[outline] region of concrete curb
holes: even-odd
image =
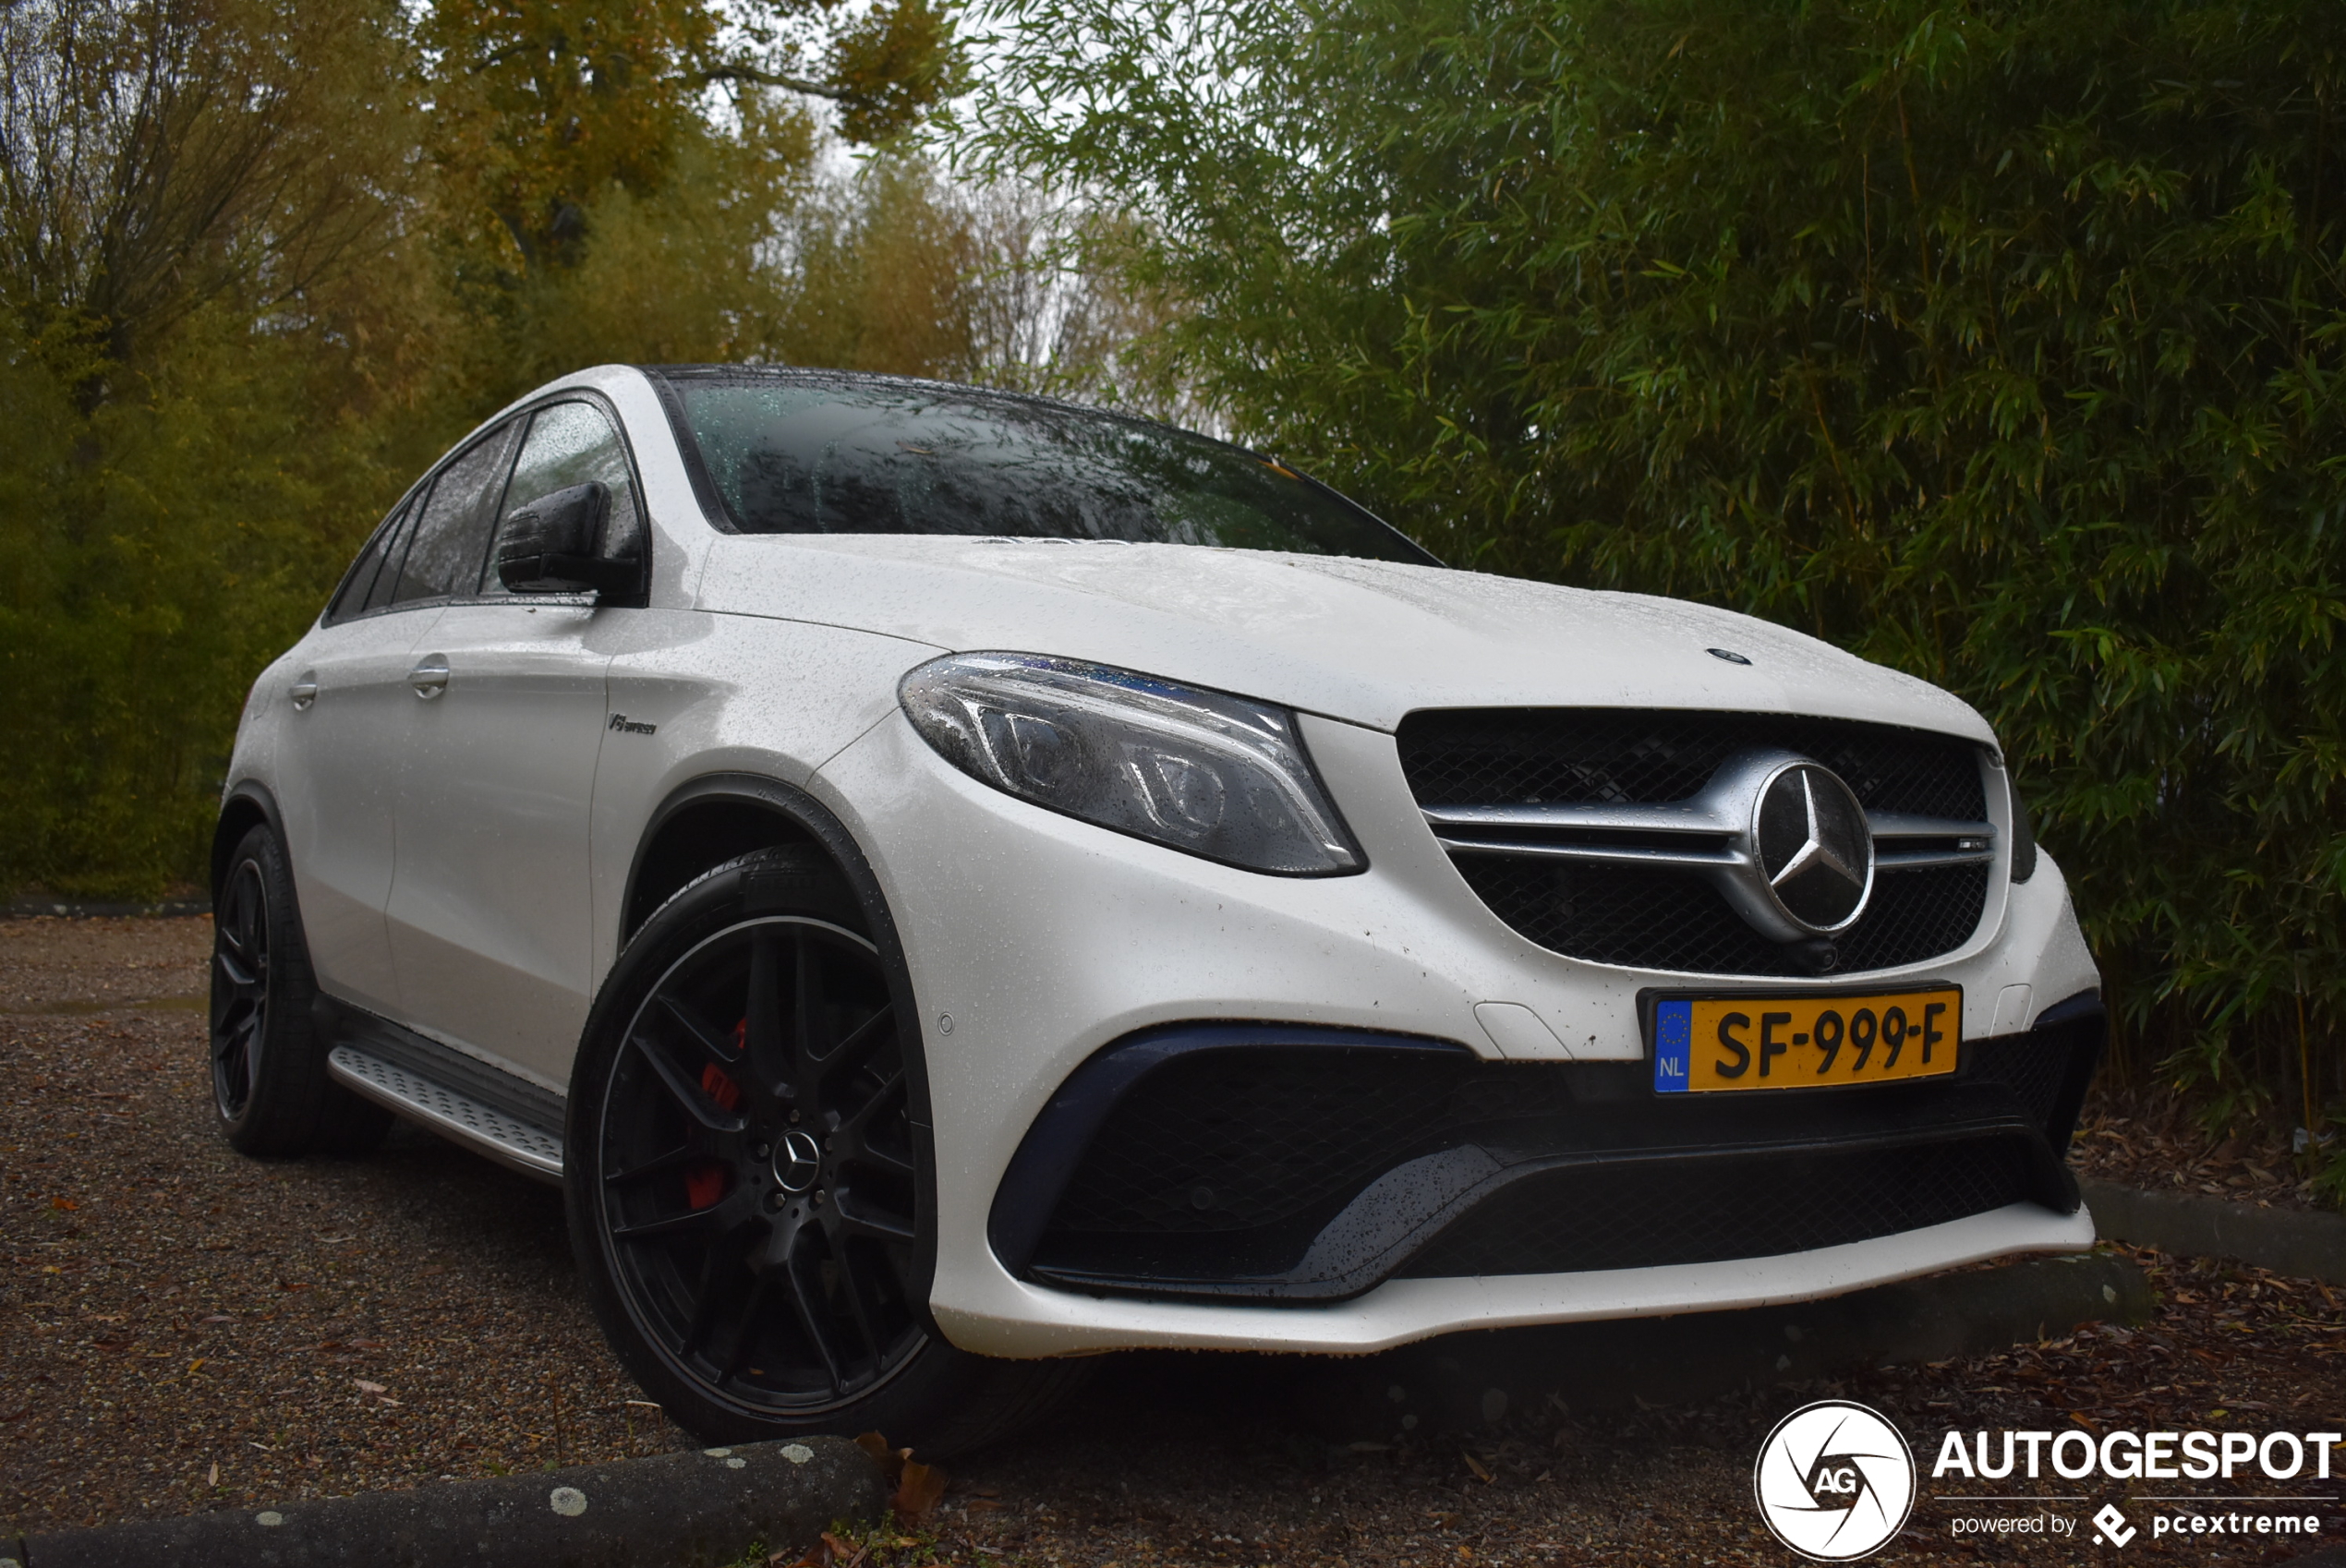
[[[776,1550],[811,1544],[832,1522],[877,1517],[889,1493],[874,1459],[844,1439],[819,1436],[794,1442],[764,1442],[393,1492],[232,1511],[0,1540],[18,1568],[117,1568],[128,1562],[167,1563],[175,1568],[460,1568],[494,1563],[499,1568],[698,1568],[734,1562],[760,1541]]]
[[[2079,1186],[2101,1236],[2178,1255],[2225,1258],[2292,1276],[2346,1285],[2346,1215],[2260,1207],[2227,1199],[2140,1189],[2095,1179],[2082,1179]]]
[[[1556,1400],[1580,1410],[1691,1402],[1743,1388],[1823,1378],[1871,1367],[1943,1360],[2043,1340],[2093,1321],[2143,1321],[2154,1306],[2147,1279],[2129,1259],[2095,1253],[2037,1260],[1868,1289],[1839,1297],[1781,1307],[1458,1334],[1356,1360],[1316,1363],[1298,1403],[1332,1439],[1392,1441],[1403,1432],[1469,1430]]]

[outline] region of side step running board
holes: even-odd
[[[372,1015],[339,1003],[340,1025],[327,1060],[331,1076],[356,1092],[487,1157],[544,1181],[560,1185],[563,1164],[563,1102],[560,1095]]]
[[[354,1091],[511,1167],[557,1185],[562,1181],[563,1140],[558,1132],[525,1122],[449,1088],[347,1044],[333,1049],[328,1059],[333,1076]]]

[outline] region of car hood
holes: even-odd
[[[1768,621],[1681,600],[1579,589],[1474,573],[1344,558],[1155,544],[912,536],[720,536],[710,544],[697,596],[704,610],[808,621],[879,633],[951,650],[1005,649],[1091,660],[1219,689],[1387,730],[1415,708],[1567,706],[1779,711],[1909,725],[1992,741],[1991,730],[1972,708],[1943,691]],[[1744,655],[1748,666],[1713,657],[1711,647]]]

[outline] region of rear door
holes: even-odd
[[[398,809],[398,866],[390,904],[390,926],[407,1019],[425,1032],[477,1048],[554,1087],[563,1084],[591,997],[593,908],[587,838],[597,758],[605,733],[608,627],[633,611],[553,597],[513,597],[496,581],[493,546],[483,551],[479,579],[465,602],[453,603],[434,626],[428,650],[446,668],[444,693],[428,706],[406,759]],[[624,445],[600,405],[576,399],[534,410],[497,517],[568,486],[599,480],[611,492],[604,553],[623,555],[644,548],[638,491]]]
[[[393,875],[396,788],[404,733],[414,702],[407,681],[414,649],[439,614],[440,606],[394,599],[404,561],[429,487],[420,487],[375,532],[311,637],[287,699],[294,710],[283,729],[277,777],[278,801],[309,952],[321,987],[329,994],[386,1013],[396,1008],[396,988],[383,912]]]

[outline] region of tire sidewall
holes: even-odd
[[[815,1432],[881,1430],[893,1441],[911,1441],[944,1418],[955,1399],[989,1363],[950,1347],[929,1321],[925,1299],[913,1304],[927,1342],[906,1363],[869,1393],[807,1415],[752,1411],[719,1399],[675,1367],[641,1329],[613,1268],[602,1204],[599,1142],[607,1094],[625,1031],[655,987],[677,961],[702,943],[745,920],[793,914],[858,932],[864,923],[852,895],[833,879],[807,874],[805,851],[761,850],[726,863],[687,885],[646,920],[619,957],[592,1006],[571,1078],[565,1132],[565,1206],[573,1249],[593,1311],[607,1339],[635,1379],[681,1425],[706,1441],[741,1441]],[[801,891],[784,905],[749,910],[745,883],[750,872],[788,870]],[[907,1030],[901,1049],[917,1051],[917,1031]],[[877,961],[896,967],[883,946]],[[929,1277],[924,1259],[916,1276]],[[892,990],[903,977],[890,974]]]

